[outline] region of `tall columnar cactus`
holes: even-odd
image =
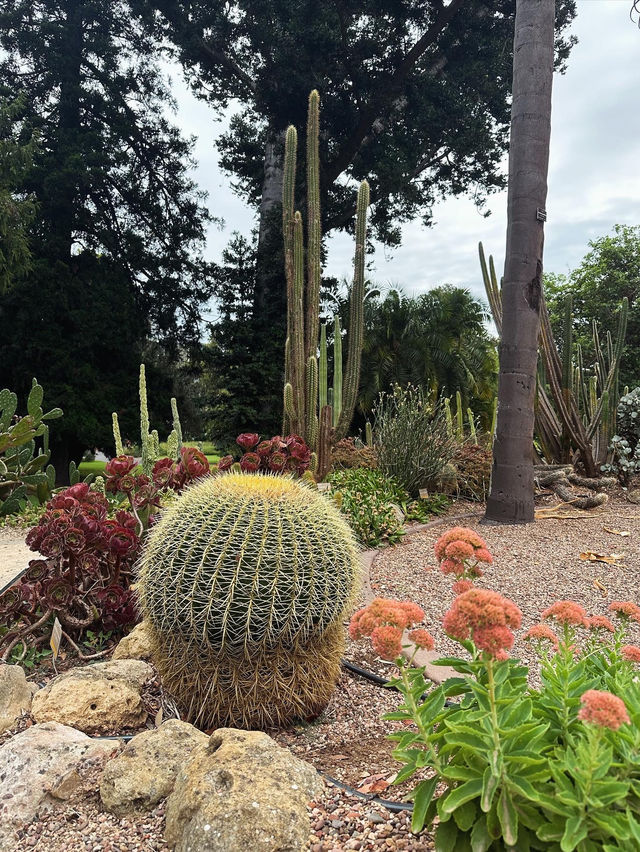
[[[540,351],[542,356],[538,376],[536,411],[536,430],[548,462],[564,462],[568,456],[579,457],[588,477],[597,476],[599,464],[605,460],[610,438],[615,428],[615,415],[619,398],[618,381],[619,366],[624,346],[628,313],[628,300],[624,298],[619,309],[618,326],[615,337],[608,331],[605,345],[601,344],[597,327],[593,323],[593,344],[595,356],[592,377],[587,376],[581,350],[577,349],[575,361],[571,339],[572,320],[570,298],[565,303],[564,326],[565,343],[561,358],[556,345],[547,308],[543,298],[541,309]],[[501,328],[502,316],[501,299],[492,258],[487,266],[481,242],[479,246],[481,268],[488,299],[498,332]]]
[[[141,363],[139,377],[140,430],[141,452],[141,466],[144,474],[149,475],[155,463],[160,456],[160,447],[158,431],[154,429],[150,431],[145,365]],[[167,456],[175,461],[179,459],[182,446],[182,432],[176,399],[171,397],[171,407],[173,423],[173,428],[167,439]],[[123,455],[125,451],[122,444],[118,415],[114,412],[112,416],[112,425],[116,455]]]
[[[224,476],[201,479],[163,512],[160,521],[151,529],[139,565],[138,587],[141,610],[150,627],[154,659],[166,689],[182,704],[189,718],[203,727],[232,726],[261,727],[315,715],[327,704],[338,678],[344,637],[343,620],[351,605],[359,573],[358,553],[352,532],[331,500],[297,480],[257,474],[229,473]]]
[[[297,149],[297,132],[294,127],[289,127],[286,134],[283,185],[283,225],[285,269],[287,284],[287,338],[285,352],[284,422],[287,430],[302,435],[313,450],[317,450],[322,407],[329,403],[326,370],[326,330],[323,330],[318,368],[319,301],[322,251],[319,164],[319,94],[314,89],[309,98],[306,145],[307,230],[305,275],[305,252],[302,215],[295,208]],[[345,436],[352,420],[358,392],[363,333],[364,265],[366,242],[366,221],[369,202],[369,185],[364,180],[359,188],[356,215],[356,242],[353,285],[351,290],[346,373],[343,383],[340,328],[337,320],[334,338],[334,374],[332,428],[331,440],[336,441]]]

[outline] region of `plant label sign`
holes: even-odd
[[[426,499],[430,496],[429,494],[429,490],[425,488],[421,488],[420,490],[419,488],[419,498],[422,499]]]
[[[57,657],[59,652],[61,638],[62,634],[61,624],[56,616],[54,623],[50,640],[50,646],[53,652],[54,661]]]
[[[323,492],[329,492],[331,489],[331,483],[326,482],[322,482],[317,484],[318,491]]]

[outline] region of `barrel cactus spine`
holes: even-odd
[[[261,474],[229,473],[224,476],[202,478],[167,508],[149,534],[139,565],[138,587],[141,610],[150,627],[154,659],[166,688],[184,708],[189,719],[204,728],[225,725],[260,728],[316,715],[326,706],[339,675],[344,639],[343,622],[352,605],[359,572],[358,550],[352,532],[330,499],[298,480]]]

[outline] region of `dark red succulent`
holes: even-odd
[[[241,433],[236,439],[236,443],[245,450],[247,451],[252,449],[259,443],[260,437],[257,433]]]
[[[132,456],[127,456],[123,455],[114,458],[109,461],[105,468],[105,473],[107,477],[112,477],[119,478],[127,475],[132,472],[136,466],[136,462]]]
[[[232,455],[226,455],[220,459],[217,465],[218,472],[224,472],[230,469],[234,463],[234,459]]]
[[[255,452],[247,452],[242,457],[240,461],[240,466],[243,471],[250,472],[254,472],[260,469],[262,458]]]
[[[196,479],[201,477],[210,473],[209,463],[205,455],[198,449],[194,447],[182,447],[180,452],[182,465],[187,474],[190,479]]]

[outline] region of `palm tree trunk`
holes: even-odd
[[[503,331],[499,349],[500,359],[497,426],[493,449],[493,468],[485,521],[498,523],[526,523],[534,521],[533,441],[537,354],[542,295],[543,217],[546,202],[551,116],[551,98],[554,56],[554,0],[517,0],[514,43],[513,86],[509,165],[507,242],[502,296],[503,312]]]

